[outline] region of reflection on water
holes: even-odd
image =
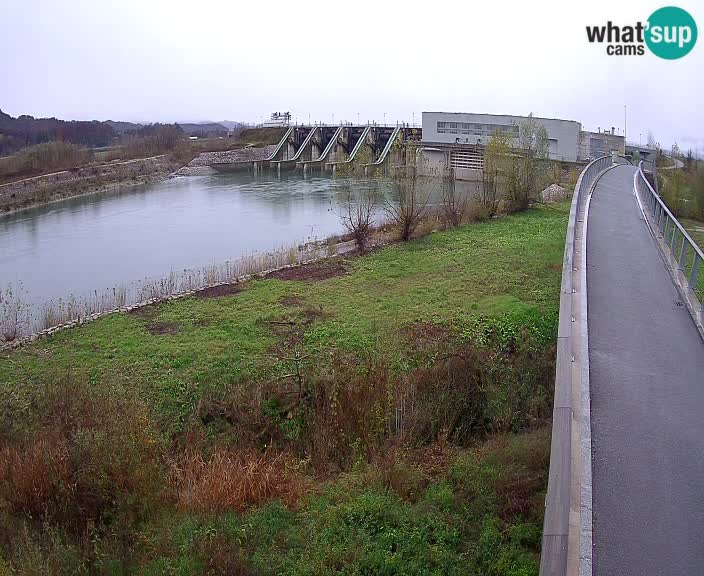
[[[21,282],[31,302],[35,304],[72,295],[86,295],[118,285],[126,285],[144,278],[166,276],[172,271],[218,263],[257,251],[265,251],[304,240],[319,239],[341,232],[338,204],[345,181],[323,177],[303,178],[299,176],[279,177],[268,175],[230,174],[172,179],[162,182],[125,188],[115,191],[74,198],[0,217],[0,287]],[[393,199],[393,186],[383,179],[379,184],[383,196]],[[373,180],[353,180],[355,189],[375,185]]]

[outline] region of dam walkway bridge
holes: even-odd
[[[704,295],[704,255],[659,196],[654,166],[641,162],[637,167],[616,154],[593,161],[581,173],[572,202],[563,265],[550,470],[544,524],[540,575],[666,575],[671,576],[704,574],[704,321],[701,302]]]

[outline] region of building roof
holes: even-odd
[[[503,117],[528,118],[528,115],[502,114],[496,114],[481,112],[459,112],[437,111],[423,111],[422,114],[440,114],[463,115],[477,115],[497,117]],[[533,118],[540,120],[549,120],[569,122],[573,122],[581,125],[580,121],[557,118],[553,118],[541,117],[533,115]]]

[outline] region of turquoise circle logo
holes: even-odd
[[[681,8],[669,6],[657,10],[649,18],[645,27],[645,41],[649,49],[657,56],[664,59],[672,60],[680,58],[689,53],[695,45],[697,37],[697,27],[695,21],[689,13]]]

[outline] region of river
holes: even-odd
[[[72,198],[0,217],[0,288],[22,285],[23,299],[34,307],[72,295],[79,298],[117,286],[126,286],[151,278],[167,277],[170,272],[216,264],[256,252],[268,251],[301,242],[325,238],[343,231],[339,215],[339,204],[346,181],[326,177],[276,176],[264,174],[256,177],[246,174],[217,174],[219,175],[175,178],[156,183],[122,188],[118,190]],[[390,199],[393,195],[391,183],[382,179],[378,184],[383,195]],[[374,180],[358,179],[351,183],[356,188],[373,186]]]

